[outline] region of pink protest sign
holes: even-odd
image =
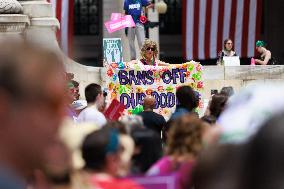
[[[114,32],[122,29],[128,27],[135,27],[135,24],[131,16],[130,15],[126,15],[126,16],[121,17],[116,20],[113,20],[105,22],[105,25],[109,33],[113,33]]]

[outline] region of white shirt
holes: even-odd
[[[79,115],[77,119],[77,123],[87,123],[85,122],[91,123],[89,122],[94,123],[99,127],[101,127],[107,123],[107,121],[104,115],[99,111],[95,105],[92,105],[83,110]]]

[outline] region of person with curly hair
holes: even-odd
[[[161,175],[165,175],[175,173],[177,177],[177,181],[181,188],[191,188],[186,186],[190,183],[188,180],[190,174],[191,176],[192,169],[195,164],[195,160],[203,148],[205,132],[206,130],[206,124],[195,115],[193,114],[185,114],[172,122],[170,130],[168,134],[168,138],[166,148],[166,155],[150,168],[147,173],[148,176]]]
[[[158,50],[158,46],[156,42],[149,39],[147,39],[145,40],[140,52],[140,56],[141,56],[140,60],[133,60],[129,63],[136,63],[144,65],[159,66],[168,66],[171,64],[158,60],[157,57],[159,52]]]

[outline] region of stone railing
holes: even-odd
[[[204,66],[204,75],[205,87],[204,94],[206,98],[210,98],[211,90],[216,89],[220,90],[223,86],[233,86],[236,91],[239,91],[242,87],[255,82],[263,83],[272,82],[284,82],[284,66],[280,65],[262,66],[252,66],[246,65],[248,66],[234,66],[230,67],[218,66]]]
[[[269,82],[284,82],[284,66],[277,65],[279,66],[238,66],[234,67],[214,66],[204,66],[204,72],[203,76],[205,85],[203,94],[205,98],[209,99],[211,94],[211,90],[214,89],[220,90],[223,86],[230,86],[234,87],[235,91],[239,91],[243,87],[251,83],[256,82],[266,83]],[[84,87],[89,83],[94,82],[103,85],[106,73],[104,68],[84,66],[74,62],[66,64],[67,71],[74,73],[75,79],[81,83],[80,87],[80,91],[84,91]]]

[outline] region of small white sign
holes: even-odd
[[[240,61],[239,56],[228,57],[224,56],[224,58],[223,56],[224,66],[240,66]]]
[[[122,43],[120,38],[105,38],[103,39],[103,43],[104,61],[110,63],[117,62],[115,63],[121,62],[123,61],[122,54]]]

